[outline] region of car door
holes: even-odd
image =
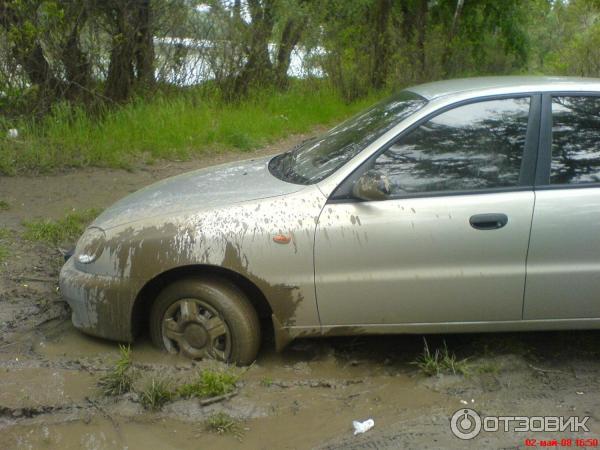
[[[528,259],[524,314],[524,319],[557,319],[600,318],[600,95],[566,94],[544,95],[543,103],[541,151],[536,180],[536,201]]]
[[[430,116],[401,134],[394,142],[378,151],[359,170],[339,187],[323,210],[317,224],[315,244],[315,282],[320,319],[323,326],[350,325],[389,325],[393,324],[520,320],[522,316],[526,256],[534,202],[533,181],[539,122],[540,97],[536,94],[518,97],[489,98],[452,106]],[[374,170],[390,179],[391,193],[387,199],[378,201],[359,201],[350,194],[353,183],[363,172]]]

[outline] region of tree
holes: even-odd
[[[149,0],[108,0],[98,4],[108,20],[113,29],[113,35],[110,54],[110,61],[106,83],[105,92],[106,96],[116,101],[126,100],[130,95],[134,85],[147,86],[152,85],[154,81],[154,53],[153,34],[151,18],[151,6]]]

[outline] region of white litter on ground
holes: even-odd
[[[362,422],[358,421],[353,421],[354,433],[354,435],[364,433],[374,427],[374,421],[373,419],[369,419],[367,420]]]

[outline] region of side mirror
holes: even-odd
[[[381,172],[374,170],[369,170],[360,177],[354,184],[352,191],[353,196],[359,199],[369,201],[384,200],[390,197],[391,191],[391,184],[388,178]]]

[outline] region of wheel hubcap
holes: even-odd
[[[207,332],[205,328],[197,323],[191,323],[185,326],[184,337],[193,348],[199,349],[203,348],[207,343],[209,337]]]
[[[231,338],[229,329],[225,321],[213,307],[199,299],[181,299],[171,305],[166,311],[162,321],[162,332],[164,345],[170,353],[180,353],[190,358],[197,359],[208,357],[224,361],[229,359],[231,351]]]

